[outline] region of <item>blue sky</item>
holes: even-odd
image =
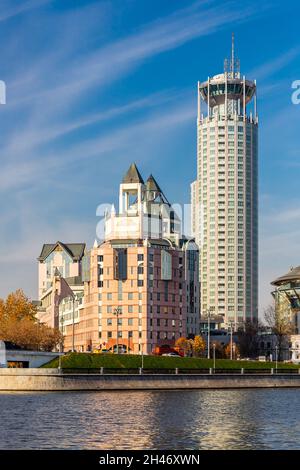
[[[121,0],[101,1],[1,0],[0,19],[1,58],[0,77],[7,85],[7,104],[0,108],[1,148],[0,199],[0,297],[21,286],[33,298],[37,293],[37,257],[43,243],[56,241],[93,243],[97,221],[96,208],[100,203],[116,202],[119,181],[131,162],[135,161],[145,177],[153,173],[171,201],[189,203],[189,186],[196,174],[196,82],[223,71],[223,59],[230,54],[231,32],[235,32],[237,54],[241,61],[241,71],[258,82],[260,129],[260,194],[260,310],[271,300],[269,281],[287,271],[291,265],[299,265],[300,223],[299,188],[300,166],[300,107],[291,103],[291,83],[300,78],[299,2],[245,1]]]

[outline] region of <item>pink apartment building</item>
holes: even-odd
[[[150,354],[157,346],[168,345],[172,347],[180,336],[191,336],[200,332],[199,291],[199,261],[198,248],[194,241],[181,236],[180,221],[152,175],[145,183],[136,166],[132,164],[120,184],[119,201],[119,213],[113,207],[110,214],[105,216],[105,234],[103,242],[94,244],[93,248],[79,258],[77,286],[67,280],[76,295],[76,315],[72,315],[70,300],[66,298],[59,306],[57,323],[65,334],[65,350],[72,349],[73,335],[75,350],[88,351],[98,348],[125,352]],[[51,323],[52,319],[44,313],[39,317]],[[53,276],[54,282],[59,282],[59,278]],[[63,272],[56,266],[64,278]],[[47,256],[43,262],[47,262]]]

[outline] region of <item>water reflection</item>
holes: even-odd
[[[238,390],[138,392],[32,393],[0,393],[0,448],[39,449],[45,448],[58,449],[66,448],[73,449],[89,448],[94,449],[269,449],[300,449],[300,390]]]

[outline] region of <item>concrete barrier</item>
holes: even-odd
[[[154,390],[211,389],[266,388],[300,387],[300,375],[269,374],[251,375],[244,374],[240,375],[232,374],[203,374],[199,375],[195,374],[176,374],[172,375],[160,374],[135,375],[115,374],[62,374],[56,369],[2,369],[0,372],[0,391],[84,391],[88,390],[92,391],[111,390]]]
[[[9,350],[8,348],[5,352],[6,356],[6,362],[13,362],[26,364],[30,368],[36,368],[40,367],[45,364],[58,357],[59,353],[47,352],[38,351],[16,350]]]
[[[60,374],[60,370],[55,368],[44,369],[42,368],[4,368],[0,369],[0,381],[2,376],[4,377],[7,376],[39,376],[49,376],[56,375]]]

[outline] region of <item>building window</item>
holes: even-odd
[[[165,281],[164,286],[164,301],[167,302],[168,302],[168,281]]]
[[[142,287],[144,285],[143,280],[138,280],[137,283],[138,287]]]
[[[142,266],[138,266],[138,274],[143,274],[144,272],[144,268]]]
[[[143,261],[144,259],[144,255],[142,254],[138,254],[138,258],[137,256],[138,261]]]
[[[128,318],[128,326],[132,326],[133,324],[133,318]]]
[[[108,318],[107,321],[107,326],[111,326],[112,324],[112,318]]]
[[[128,307],[128,313],[133,313],[133,307],[134,306],[130,305]]]

